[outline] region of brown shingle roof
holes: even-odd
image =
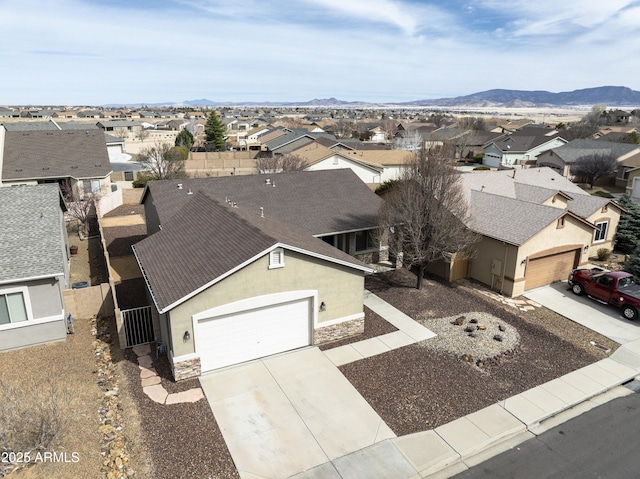
[[[159,311],[163,312],[180,303],[199,291],[211,285],[278,246],[365,271],[367,267],[349,255],[316,238],[269,217],[261,217],[258,211],[239,207],[235,208],[204,193],[200,192],[189,196],[187,203],[164,225],[162,230],[136,244],[133,248]]]
[[[351,169],[347,169],[289,172],[270,175],[253,175],[177,180],[152,181],[148,183],[142,201],[144,202],[150,193],[161,224],[165,224],[190,199],[189,190],[193,193],[203,191],[222,201],[228,200],[256,211],[263,206],[265,216],[276,219],[304,232],[316,236],[374,228],[378,226],[378,213],[383,201],[364,184]]]
[[[2,179],[9,180],[18,180],[73,177],[78,179],[87,178],[104,178],[112,171],[107,151],[104,134],[101,130],[94,129],[78,130],[73,130],[41,131],[9,131],[5,132],[4,153],[4,159],[2,167]]]

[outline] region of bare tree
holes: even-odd
[[[400,137],[395,139],[393,145],[393,149],[405,150],[412,151],[417,151],[421,148],[424,143],[425,139],[423,134],[417,129],[410,130],[405,130]]]
[[[597,181],[601,178],[612,176],[616,174],[618,166],[615,157],[610,154],[604,154],[594,153],[577,158],[575,162],[571,167],[571,172],[574,177],[587,183],[592,188]]]
[[[142,142],[150,135],[149,131],[144,128],[142,128],[135,134],[136,138],[140,140]]]
[[[351,121],[343,120],[339,120],[335,123],[334,132],[335,136],[339,139],[344,138],[351,138],[353,133],[353,124]]]
[[[121,128],[119,129],[118,129],[113,132],[115,136],[121,139],[125,139],[128,138],[128,130],[125,128]]]
[[[300,171],[306,169],[307,163],[305,159],[299,156],[291,154],[286,154],[284,155],[258,157],[256,160],[256,166],[260,174],[270,174],[291,171]]]
[[[410,163],[406,165],[398,181],[385,196],[385,204],[380,213],[381,230],[390,231],[387,238],[390,254],[402,254],[404,264],[417,269],[417,289],[421,289],[425,270],[428,264],[439,259],[448,260],[454,255],[460,253],[471,253],[480,236],[465,227],[469,220],[468,204],[462,188],[460,176],[453,166],[455,150],[455,146],[449,143],[427,149],[423,146]]]
[[[145,170],[149,171],[154,178],[159,180],[168,179],[185,178],[185,161],[184,152],[169,143],[163,143],[156,141],[153,146],[144,148],[137,154],[137,160]]]

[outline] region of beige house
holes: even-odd
[[[147,285],[155,316],[154,325],[155,333],[166,347],[176,380],[196,376],[202,372],[297,348],[351,336],[363,332],[363,306],[364,274],[372,271],[367,265],[380,252],[371,232],[378,227],[377,213],[382,201],[349,170],[220,177],[149,182],[141,200],[145,208],[148,237],[133,247]]]
[[[477,247],[477,254],[466,262],[468,277],[475,279],[508,296],[517,296],[528,290],[566,279],[571,269],[584,264],[602,248],[613,249],[616,232],[622,209],[610,199],[591,196],[549,168],[524,169],[462,174],[463,184],[469,200],[471,219],[469,227],[483,236]]]
[[[260,210],[242,208],[216,199],[202,192],[192,194],[187,203],[156,233],[132,246],[155,306],[160,340],[166,345],[175,380],[194,377],[204,372],[293,349],[351,336],[362,332],[364,327],[363,299],[364,273],[373,271],[351,256],[308,234],[294,229]]]

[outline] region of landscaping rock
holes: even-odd
[[[493,339],[496,341],[501,342],[503,341],[503,337],[500,335],[494,335]]]
[[[453,324],[457,326],[460,326],[464,324],[465,317],[463,316],[461,316],[454,320]]]
[[[501,324],[498,327],[501,332],[505,332],[506,330],[506,326],[505,326]]]

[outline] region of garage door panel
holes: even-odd
[[[310,297],[300,300],[272,305],[257,309],[247,310],[198,321],[196,336],[196,351],[200,354],[202,372],[302,347],[310,344]]]
[[[566,279],[571,269],[576,268],[579,249],[530,260],[527,265],[527,269],[525,275],[525,289],[527,290],[546,285],[556,281],[560,281]]]

